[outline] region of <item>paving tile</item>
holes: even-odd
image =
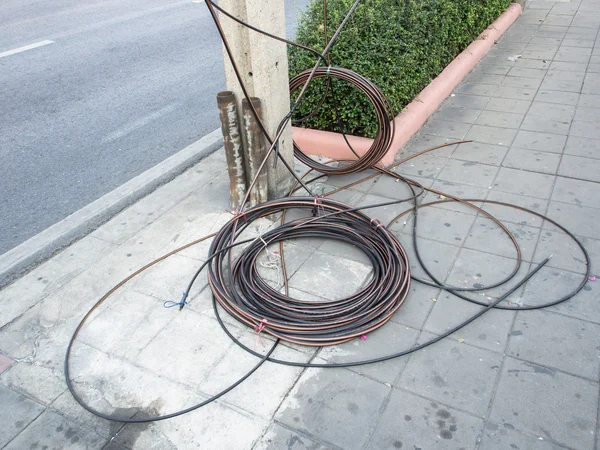
[[[347,370],[308,369],[303,374],[281,406],[275,419],[293,429],[318,436],[326,441],[345,449],[361,449],[366,442],[368,434],[373,426],[384,401],[390,391],[389,387]]]
[[[296,272],[290,279],[290,285],[319,296],[329,299],[340,299],[351,295],[358,291],[370,277],[371,267],[351,260],[342,260],[317,250]],[[343,279],[343,283],[339,281]]]
[[[508,76],[523,78],[528,78],[543,79],[547,72],[546,70],[534,69],[515,66],[509,71]]]
[[[453,122],[473,123],[482,110],[470,108],[463,108],[452,106],[446,106],[441,109],[435,113],[433,120],[441,120]]]
[[[216,364],[233,344],[225,335],[216,320],[196,313],[189,309],[185,309],[180,312],[171,308],[167,313],[175,317],[168,327],[163,328],[154,338],[137,356],[135,360],[138,366],[166,376],[172,380],[185,384],[194,383]],[[164,344],[174,340],[178,334],[185,334],[186,338],[185,344],[174,346]],[[195,363],[199,360],[203,361],[201,365]]]
[[[536,94],[536,89],[532,89],[513,87],[501,87],[495,92],[494,97],[500,98],[504,98],[522,100],[532,100]]]
[[[589,28],[593,30],[597,30],[600,25],[599,21],[595,18],[587,19],[584,17],[579,16],[575,16],[571,24],[574,28],[575,27]]]
[[[557,173],[560,175],[592,181],[600,182],[600,160],[598,160],[582,157],[570,155],[564,155]]]
[[[393,204],[385,206],[375,207],[371,207],[361,210],[366,214],[373,219],[377,219],[386,226],[399,214],[409,208],[409,204],[402,203],[400,204]],[[363,206],[369,206],[379,204],[390,203],[390,198],[377,196],[368,194],[358,202],[355,202],[354,205],[362,207]],[[407,193],[403,198],[412,198],[412,193]],[[397,199],[401,199],[403,197],[397,197]],[[431,180],[427,185],[431,184]]]
[[[542,79],[528,78],[523,78],[511,76],[506,76],[500,85],[500,87],[511,87],[531,89],[536,90],[540,87],[542,83]],[[534,61],[533,59],[528,61]]]
[[[484,96],[469,95],[463,94],[456,94],[456,95],[449,97],[445,100],[445,105],[452,107],[456,107],[478,109],[483,109],[486,105],[490,99]]]
[[[470,248],[476,250],[484,251],[511,258],[516,258],[516,250],[510,238],[495,222],[488,218],[478,216],[464,244],[465,248]],[[540,232],[540,228],[517,224],[508,223],[504,224],[513,235],[517,241],[522,253],[522,258],[526,261],[531,261]]]
[[[597,380],[600,363],[600,325],[595,324],[549,312],[539,310],[518,312],[511,334],[507,351],[509,355],[548,367],[552,367],[566,372],[593,380]]]
[[[553,119],[539,115],[527,114],[521,125],[521,129],[529,131],[548,133],[561,134],[565,135],[568,134],[571,121],[570,119]]]
[[[395,171],[401,175],[407,177],[416,176],[424,178],[435,178],[446,164],[448,160],[444,157],[437,156],[433,154],[425,154],[407,162],[398,167]]]
[[[498,167],[489,165],[479,164],[469,161],[463,161],[451,159],[441,172],[438,178],[441,180],[466,184],[481,187],[490,187],[498,170]]]
[[[256,450],[273,450],[285,448],[289,450],[332,450],[331,444],[320,444],[306,435],[297,431],[293,431],[276,423],[272,423],[265,433],[252,448]]]
[[[460,93],[464,94],[473,95],[487,96],[488,97],[492,96],[497,89],[497,85],[489,84],[467,83],[463,83],[455,89],[455,93]]]
[[[340,187],[353,183],[377,172],[373,170],[367,170],[362,172],[346,175],[333,176],[328,178],[326,184],[331,186]],[[366,190],[374,183],[374,179],[371,179],[360,184],[360,190]],[[407,151],[409,150],[407,147]]]
[[[556,91],[552,90],[540,89],[535,97],[535,100],[543,102],[559,104],[572,105],[577,105],[579,98],[579,93],[572,92]]]
[[[11,388],[23,393],[42,404],[48,405],[64,392],[67,388],[62,371],[57,371],[42,364],[33,364],[25,362],[19,362],[14,364],[10,370],[2,374],[0,378],[0,383]]]
[[[531,107],[527,113],[531,115],[543,116],[554,119],[564,121],[570,121],[573,117],[575,113],[575,107],[571,105],[561,105],[549,103],[534,101],[531,105]]]
[[[456,146],[448,145],[456,141],[456,139],[447,138],[438,136],[429,135],[419,131],[405,146],[404,149],[407,152],[414,152],[414,153],[442,145],[446,145],[438,149],[434,152],[434,156],[447,156],[451,154],[455,147]]]
[[[368,335],[365,341],[358,338],[341,345],[325,347],[319,352],[319,357],[331,363],[339,363],[355,361],[362,361],[387,356],[391,354],[410,349],[416,341],[419,331],[394,322],[391,322]],[[349,368],[355,372],[367,376],[383,383],[394,383],[406,365],[408,358],[402,357],[383,362],[358,366]]]
[[[40,405],[34,402],[6,387],[0,386],[0,402],[3,406],[0,409],[0,429],[2,429],[2,433],[0,433],[0,445],[2,448],[20,433],[43,412],[44,408]]]
[[[548,198],[550,197],[554,181],[554,177],[549,175],[507,168],[501,168],[493,184],[494,189],[515,194],[543,198]]]
[[[565,38],[562,43],[562,45],[568,47],[572,47],[593,48],[594,44],[594,40],[580,39],[569,39]]]
[[[319,248],[320,251],[336,257],[348,259],[366,265],[370,264],[369,260],[365,253],[358,247],[347,243],[330,239],[326,239]]]
[[[448,195],[456,196],[462,199],[476,199],[483,200],[487,196],[488,188],[479,187],[441,180],[436,180],[432,188],[442,193],[441,196],[435,193],[428,193],[422,203],[427,203],[431,201],[445,200],[449,200]],[[464,214],[477,215],[477,210],[467,205],[458,202],[448,201],[448,202],[435,205],[434,208],[460,212]],[[475,203],[479,207],[482,203]]]
[[[575,291],[583,279],[583,275],[558,269],[544,267],[528,282],[523,294],[524,304],[537,305],[557,300]],[[557,305],[547,308],[548,311],[553,311],[563,315],[600,324],[600,312],[596,305],[600,298],[600,284],[596,282],[588,282],[575,296]]]
[[[514,64],[510,63],[503,64],[491,62],[481,62],[477,65],[476,69],[478,72],[490,74],[495,75],[506,75]]]
[[[161,450],[196,449],[250,449],[268,426],[268,421],[251,415],[239,410],[234,410],[222,404],[213,403],[204,407],[181,416],[176,420],[166,420],[149,424],[128,424],[118,433],[112,441],[113,447],[107,447],[107,450],[120,450],[124,448]]]
[[[567,137],[554,134],[520,130],[514,139],[513,146],[516,147],[531,150],[541,151],[555,153],[562,153]]]
[[[581,92],[584,74],[577,72],[570,72],[554,71],[548,73],[541,84],[540,88],[546,90],[564,91],[577,93]]]
[[[561,177],[557,177],[556,182],[552,196],[552,200],[560,202],[568,203],[596,208],[600,208],[600,184],[593,182],[573,179]]]
[[[546,19],[545,18],[544,23],[550,25],[565,26],[569,26],[571,23],[573,19],[569,16],[557,15],[548,15]]]
[[[394,390],[390,399],[367,448],[372,449],[414,449],[449,448],[450,443],[455,448],[476,448],[480,431],[483,425],[482,420],[437,402],[398,390]]]
[[[502,355],[461,343],[454,339],[446,338],[411,355],[410,359],[398,382],[398,386],[434,400],[466,411],[478,416],[483,416],[487,411],[493,389],[500,366]],[[427,341],[436,336],[429,333],[423,333],[419,338],[420,343]]]
[[[542,23],[539,28],[537,35],[541,32],[567,33],[566,32],[570,29],[566,26],[561,26]]]
[[[527,59],[519,58],[515,63],[515,67],[527,68],[532,69],[542,70],[546,70],[550,67],[550,62],[544,59]],[[544,37],[543,39],[550,39]]]
[[[460,249],[459,247],[427,239],[419,238],[417,243],[419,251],[429,270],[438,279],[443,280],[446,278],[451,269]],[[418,277],[425,277],[429,279],[424,271],[419,264],[415,253],[412,236],[405,234],[400,234],[398,238],[406,252],[409,260],[411,275]]]
[[[514,208],[490,203],[485,203],[483,206],[484,209],[495,217],[503,222],[510,222],[518,224],[540,227],[542,223],[541,219],[534,215]],[[538,213],[545,214],[548,203],[548,200],[541,199],[527,196],[517,195],[499,191],[491,190],[488,195],[487,200],[498,201],[513,205],[519,206]]]
[[[541,234],[539,243],[534,256],[534,261],[540,262],[549,255],[553,255],[547,266],[571,271],[582,274],[586,272],[587,268],[587,260],[584,253],[573,239],[557,228],[551,229],[544,229]],[[585,240],[585,247],[588,252],[592,250],[591,247],[599,241],[587,238],[580,238],[580,241]],[[596,244],[595,248],[598,248]]]
[[[514,139],[517,132],[512,129],[477,125],[473,125],[468,133],[466,134],[465,139],[485,143],[497,145],[508,146],[511,144]]]
[[[504,352],[509,333],[515,316],[514,312],[494,309],[487,312],[476,320],[452,334],[447,338],[456,342],[460,339],[467,343],[499,353]],[[424,327],[428,331],[439,335],[451,329],[480,311],[483,307],[456,297],[444,291],[437,299]],[[482,301],[488,303],[487,296],[483,296],[470,294],[471,297],[480,297]]]
[[[507,147],[500,146],[476,142],[467,143],[458,145],[451,158],[467,161],[478,162],[493,165],[499,165],[504,158],[508,150]]]
[[[592,122],[573,120],[570,131],[570,134],[574,136],[583,137],[593,139],[600,139],[600,127],[598,127],[598,124]]]
[[[594,443],[595,421],[598,397],[598,384],[548,368],[530,363],[518,361],[511,358],[506,358],[492,408],[490,420],[503,426],[525,431],[560,443],[568,447],[583,448],[592,448]]]
[[[473,71],[467,75],[463,82],[464,83],[470,83],[485,84],[499,86],[505,77],[504,75],[489,74],[478,71]]]
[[[553,6],[561,3],[547,1],[545,0],[534,0],[529,3],[528,2],[527,8],[534,9],[540,9],[551,10]],[[509,29],[506,33],[510,33],[511,29]]]
[[[486,110],[505,112],[512,112],[521,114],[525,114],[529,110],[531,103],[529,100],[521,100],[498,98],[492,98],[489,102],[485,107]]]
[[[552,8],[552,14],[567,14],[571,15],[576,13],[579,8],[579,4],[575,3],[556,3]]]
[[[574,53],[571,49],[576,48],[571,46],[568,50],[566,48],[562,50],[557,51],[555,55],[553,55],[553,59],[556,61],[572,62],[581,63],[585,63],[589,62],[590,56],[585,54],[578,53]]]
[[[210,184],[213,180],[217,179],[226,173],[226,165],[224,161],[215,158],[207,160],[176,179],[172,182],[165,185],[116,216],[90,235],[100,239],[117,244],[122,244],[150,224],[154,222],[165,212],[176,205],[180,209],[182,200],[189,196],[190,180],[193,180],[198,189],[203,188],[205,195],[208,187],[216,187]],[[202,204],[203,212],[207,210],[210,203],[207,199],[216,200],[219,196],[215,195],[211,197],[205,197]],[[190,215],[195,213],[188,208]]]
[[[277,253],[280,248],[278,244],[269,246],[271,253],[261,253],[257,259],[257,269],[258,273],[263,279],[271,282],[271,286],[277,288],[283,285],[283,273],[281,269],[281,258]],[[303,239],[298,239],[293,242],[284,242],[283,253],[285,260],[286,273],[289,280],[307,259],[314,253],[315,249],[313,246],[307,243],[302,243]],[[206,306],[211,306],[211,300],[193,300],[194,303],[203,301]],[[335,244],[347,246],[336,241]]]
[[[560,155],[543,152],[539,152],[521,149],[513,147],[508,153],[502,165],[506,167],[550,174],[555,174],[557,170],[560,160]]]
[[[454,245],[460,245],[467,235],[474,221],[474,216],[460,212],[445,210],[432,207],[419,208],[418,221],[418,236],[426,238],[434,236],[437,241],[443,242]],[[407,228],[412,227],[413,221],[413,217],[406,222],[408,222]]]
[[[302,368],[266,362],[249,379],[245,380],[242,387],[227,394],[225,398],[228,404],[234,406],[263,418],[271,418],[302,372]],[[196,377],[197,390],[213,395],[221,391],[238,380],[253,368],[258,362],[257,358],[237,346],[233,346],[224,354],[222,359],[203,377]],[[307,363],[315,352],[300,352],[280,344],[272,356],[278,359],[296,362]],[[262,354],[266,353],[273,346],[273,341],[259,337],[252,329],[245,334],[242,342],[250,348]]]
[[[484,431],[479,450],[493,450],[501,448],[512,449],[551,450],[561,450],[566,448],[550,442],[542,437],[528,434],[517,431],[513,428],[488,422]]]
[[[587,72],[590,73],[600,73],[600,63],[590,63],[587,68]],[[584,89],[584,93],[588,91]]]
[[[573,205],[551,201],[549,206],[547,215],[551,218],[555,220],[561,225],[575,233],[575,234],[591,238],[597,238],[600,234],[600,225],[596,219],[597,209],[593,208],[588,208],[583,206]]]
[[[505,112],[487,111],[483,111],[479,116],[475,122],[475,124],[479,125],[483,125],[499,127],[506,128],[518,128],[524,118],[524,114],[509,113]]]
[[[387,201],[384,199],[401,199],[411,197],[413,194],[407,183],[393,177],[385,175],[379,178],[368,191],[368,196],[375,196],[382,197],[381,201]],[[410,179],[416,181],[426,187],[428,187],[433,183],[433,179],[411,176]],[[366,214],[370,214],[368,210]],[[400,208],[404,209],[401,205]]]
[[[64,286],[82,272],[117,247],[113,244],[88,236],[75,243],[48,261],[44,263],[0,291],[0,328],[18,317],[39,302]],[[13,301],[16,297],[20,301]]]
[[[92,450],[99,449],[106,443],[107,439],[101,437],[92,430],[83,428],[77,424],[70,421],[52,411],[47,410],[42,414],[31,424],[4,448],[8,450],[16,450],[41,448],[46,447],[47,450],[70,449],[87,449]]]
[[[517,259],[495,255],[491,253],[463,248],[460,252],[452,269],[446,280],[446,284],[462,288],[477,289],[472,295],[482,300],[486,300],[488,296],[493,298],[502,295],[507,292],[518,283],[521,278],[528,272],[529,264],[523,262],[519,267]],[[506,279],[516,273],[514,277],[497,288],[491,288],[487,286],[493,286]],[[516,291],[514,296],[517,297]],[[515,298],[515,302],[519,299]]]
[[[593,72],[591,73],[587,73],[585,77],[584,84],[582,89],[582,93],[596,94],[600,86],[600,74]]]
[[[425,285],[415,281],[411,281],[411,287],[407,298],[398,311],[392,317],[391,321],[400,324],[417,329],[421,329],[429,313],[435,302],[431,300],[439,297],[440,289]]]
[[[467,123],[444,121],[437,118],[428,122],[423,128],[423,132],[430,135],[447,137],[449,138],[462,139],[471,126]]]
[[[568,46],[563,40],[563,43],[559,49],[559,51],[569,52],[570,53],[576,55],[585,55],[589,56],[592,52],[591,47],[588,48],[580,46]]]
[[[534,47],[532,48],[526,48],[522,53],[522,58],[533,59],[541,59],[552,60],[555,56],[557,52],[557,47],[552,48]]]
[[[579,72],[586,72],[587,68],[587,64],[585,63],[568,62],[558,61],[553,61],[550,66],[549,71],[556,71]]]

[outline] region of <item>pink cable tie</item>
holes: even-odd
[[[385,226],[376,218],[370,220],[372,221],[370,223],[372,228],[373,226],[375,229]],[[373,225],[376,224],[376,226]]]
[[[244,222],[246,222],[246,212],[241,209],[234,209],[236,210],[228,211],[235,217],[240,217],[244,219]]]
[[[260,334],[264,328],[268,321],[267,319],[262,319],[260,323],[256,325],[254,329],[256,332],[256,333],[260,335]]]

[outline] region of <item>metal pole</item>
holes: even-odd
[[[246,193],[246,171],[245,167],[243,145],[239,126],[236,99],[234,93],[230,91],[224,91],[217,94],[217,103],[219,111],[225,151],[230,181],[230,205],[232,209],[237,210],[242,206],[242,202]]]
[[[246,163],[246,170],[249,180],[253,179],[260,168],[261,164],[267,153],[267,149],[264,143],[264,136],[247,100],[244,98],[242,102],[243,132],[245,137],[246,147],[245,159]],[[268,200],[268,181],[267,168],[263,167],[250,193],[250,204],[254,206],[264,202]],[[252,104],[260,117],[262,118],[261,111],[261,100],[255,97],[251,97]]]

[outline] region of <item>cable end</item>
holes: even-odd
[[[187,291],[182,293],[182,298],[180,302],[179,311],[181,311],[186,304],[187,306],[187,302],[186,300],[188,296],[188,292]]]

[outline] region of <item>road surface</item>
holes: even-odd
[[[0,229],[0,254],[4,253],[192,143],[219,126],[215,95],[225,87],[220,39],[204,2],[163,0],[91,0],[84,2],[73,0],[5,0],[0,3]],[[286,0],[287,30],[294,30],[296,19],[309,0]]]

